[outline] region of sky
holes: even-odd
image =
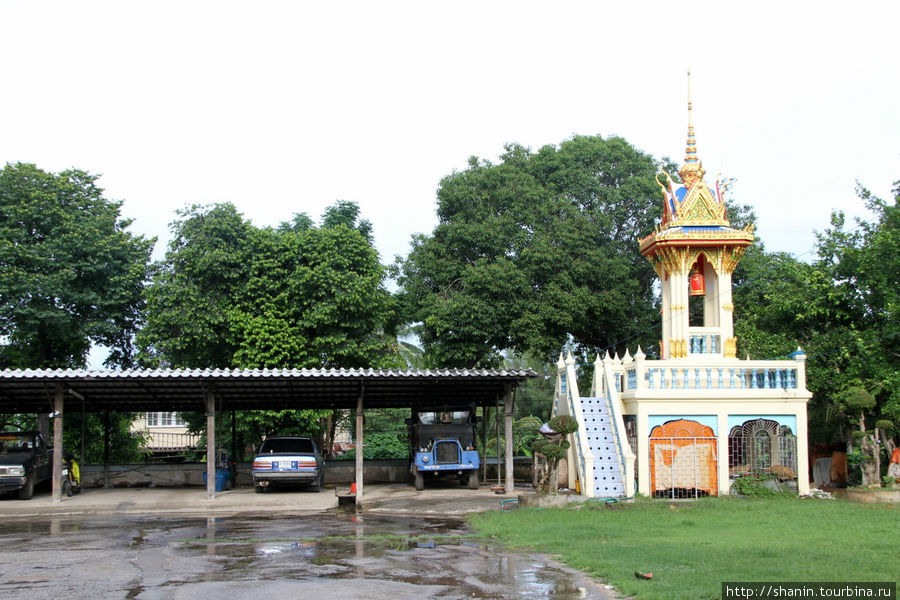
[[[864,215],[854,190],[857,180],[885,200],[900,174],[900,67],[895,43],[900,2],[508,2],[504,1],[404,2],[202,2],[53,2],[0,0],[0,163],[29,162],[54,173],[72,166],[98,175],[107,198],[121,200],[133,233],[160,238],[153,257],[162,258],[176,211],[192,204],[231,202],[257,226],[276,225],[303,211],[315,219],[337,199],[355,201],[372,226],[383,263],[408,252],[411,235],[431,232],[436,224],[435,195],[441,178],[464,167],[472,154],[494,161],[512,141],[534,149],[579,135],[620,135],[642,151],[682,163],[687,128],[686,71],[691,70],[697,148],[711,182],[718,173],[734,178],[733,199],[754,206],[759,219],[758,235],[769,251],[787,251],[807,260],[833,209]]]

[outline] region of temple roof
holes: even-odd
[[[689,77],[688,106],[688,130],[684,164],[678,172],[682,183],[677,183],[669,173],[660,173],[666,180],[661,182],[659,174],[656,179],[664,197],[662,220],[656,231],[639,241],[642,254],[652,254],[660,244],[669,246],[726,245],[748,246],[754,239],[752,227],[740,230],[731,227],[727,217],[722,185],[716,180],[714,188],[709,188],[704,179],[705,171],[697,152],[696,139],[692,118],[692,106]]]

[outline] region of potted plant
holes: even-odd
[[[541,431],[543,438],[535,440],[532,444],[532,449],[536,454],[541,456],[544,460],[540,461],[540,470],[536,490],[539,495],[558,494],[558,468],[560,460],[565,457],[570,446],[567,437],[578,429],[578,423],[573,417],[566,415],[557,415],[550,420],[547,425],[548,430]]]

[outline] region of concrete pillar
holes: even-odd
[[[63,447],[63,418],[64,388],[62,383],[57,383],[55,391],[54,408],[55,417],[53,420],[53,426],[54,430],[53,434],[52,477],[52,503],[59,503],[61,500],[61,493],[62,489],[61,485],[62,471]]]
[[[810,488],[808,446],[809,442],[808,435],[807,408],[805,400],[801,408],[795,411],[797,426],[796,438],[797,444],[797,472],[798,494],[803,495],[809,494]]]
[[[722,322],[720,309],[722,302],[721,286],[722,282],[711,263],[704,261],[703,273],[706,289],[706,294],[703,299],[703,327],[708,328],[719,327]]]
[[[103,450],[104,472],[104,488],[107,489],[111,487],[109,467],[110,463],[110,419],[110,408],[104,408],[104,443]],[[82,456],[82,461],[85,459]]]
[[[665,275],[662,278],[662,303],[661,314],[662,324],[661,328],[662,332],[661,345],[659,349],[659,358],[664,359],[669,358],[670,349],[671,347],[670,343],[672,338],[672,327],[670,323],[672,316],[672,298],[671,283],[666,282]]]
[[[638,476],[638,492],[646,496],[650,496],[650,462],[651,458],[649,455],[649,433],[648,414],[638,405],[636,417],[636,433]]]
[[[482,471],[481,476],[481,482],[488,482],[487,473],[487,448],[486,444],[487,438],[487,430],[489,425],[487,409],[487,405],[485,403],[482,407],[481,436],[481,443],[482,453],[480,457],[481,461],[481,467]]]
[[[513,419],[514,397],[508,384],[504,400],[505,414],[505,479],[505,492],[511,495],[514,491],[514,467],[513,444]]]
[[[719,326],[721,334],[722,349],[726,340],[734,337],[733,312],[734,308],[733,304],[732,287],[732,275],[729,271],[718,276],[718,284],[719,288],[718,301]]]
[[[363,402],[364,394],[361,388],[358,398],[355,429],[355,442],[355,472],[356,494],[356,507],[362,506],[364,479],[364,406]]]
[[[672,307],[671,322],[673,342],[683,343],[688,337],[689,318],[688,273],[683,272],[669,274],[672,282],[672,289],[673,293],[672,298],[673,303]],[[678,349],[678,357],[683,357],[685,349],[682,344]],[[670,352],[665,358],[676,358],[675,353],[670,348]]]
[[[215,402],[215,395],[211,387],[205,388],[205,399],[207,423],[207,499],[215,499],[216,469]]]
[[[717,415],[717,445],[718,443],[717,462],[718,492],[720,496],[730,494],[729,453],[729,440],[728,417],[727,411],[720,411]]]

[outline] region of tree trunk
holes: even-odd
[[[880,429],[879,431],[883,446],[886,450],[888,457],[892,456],[893,450],[897,447],[894,442],[892,437],[888,437],[884,429]]]
[[[864,487],[880,487],[880,475],[878,449],[878,445],[872,435],[866,431],[864,413],[860,413],[860,430],[865,434],[860,440],[860,448],[863,455],[863,459],[860,465],[862,479],[861,484]]]
[[[549,469],[548,493],[552,495],[558,494],[558,471],[560,460],[552,460]]]
[[[875,461],[875,474],[876,480],[879,485],[881,484],[881,454],[878,442],[879,436],[879,429],[876,425],[874,429],[874,434],[872,439],[873,445],[873,450]]]
[[[329,459],[333,458],[333,450],[334,446],[333,441],[333,433],[334,411],[330,411],[325,417],[323,427],[323,441],[321,450],[325,458]]]

